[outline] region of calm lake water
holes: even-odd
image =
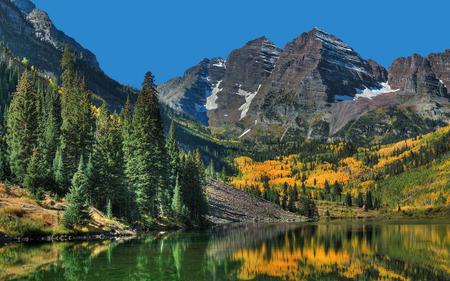
[[[22,244],[11,245],[0,248],[0,280],[89,280],[102,281],[126,280],[189,281],[252,280],[398,280],[450,280],[450,223],[431,224],[393,223],[372,223],[344,224],[335,224],[302,225],[296,224],[230,226],[226,229],[212,230],[202,232],[154,234],[131,240],[74,243]]]

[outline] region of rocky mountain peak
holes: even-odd
[[[449,73],[448,67],[444,67],[446,62],[440,61],[441,55],[431,55],[431,60],[418,54],[414,54],[408,57],[403,57],[396,59],[389,69],[389,83],[392,87],[397,88],[406,93],[417,94],[431,96],[447,96],[447,90],[443,81],[439,79],[433,69],[433,65],[437,72],[441,74],[445,78],[445,72]]]

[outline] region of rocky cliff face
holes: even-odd
[[[216,108],[211,108],[208,113],[209,119],[209,125],[212,127],[219,127],[225,125],[234,125],[246,116],[253,99],[255,98],[262,84],[272,72],[280,54],[280,50],[270,41],[264,37],[250,41],[241,48],[233,51],[227,59],[225,74],[220,84],[220,88],[217,93]]]
[[[379,130],[400,137],[407,128],[390,128],[404,123],[395,122],[395,118],[404,120],[409,118],[423,127],[413,131],[418,131],[430,129],[440,122],[450,122],[449,98],[447,89],[450,82],[450,50],[423,58],[417,55],[396,60],[388,71],[373,60],[365,60],[346,43],[334,36],[315,28],[296,38],[281,49],[263,37],[251,41],[241,48],[232,52],[224,63],[222,75],[217,77],[205,87],[178,87],[191,79],[189,75],[170,81],[159,88],[163,101],[171,107],[184,112],[208,125],[212,130],[234,132],[234,137],[243,138],[261,138],[271,140],[275,138],[308,139],[325,139],[335,136],[351,137],[339,131],[348,131],[352,123],[360,119],[369,120],[359,131],[364,139],[363,131],[368,131],[367,137],[376,134],[373,128],[384,128]],[[201,119],[197,115],[183,109],[179,100],[187,100],[191,104],[206,104]],[[194,89],[203,99],[198,99],[190,89]]]
[[[263,84],[250,110],[259,122],[272,122],[284,124],[304,122],[311,118],[311,115],[325,110],[329,104],[342,99],[353,99],[360,89],[371,88],[378,88],[383,80],[377,80],[377,76],[372,73],[373,69],[369,63],[361,58],[354,50],[342,41],[334,36],[315,28],[309,32],[304,33],[286,45],[273,71]]]
[[[211,60],[205,59],[197,65],[187,70],[182,77],[178,77],[160,85],[158,89],[162,102],[179,111],[186,113],[202,123],[214,127],[218,127],[235,124],[247,114],[248,107],[265,78],[269,76],[278,58],[280,50],[264,36],[250,41],[241,48],[233,51],[226,60],[217,58]]]
[[[397,88],[406,93],[434,96],[446,96],[446,89],[444,84],[436,76],[433,70],[432,65],[428,59],[416,54],[409,57],[396,59],[389,70],[389,83],[392,87]]]
[[[171,108],[175,110],[189,115],[203,124],[208,125],[208,119],[207,112],[216,106],[215,101],[218,89],[220,88],[221,81],[224,75],[225,69],[225,60],[218,58],[212,59],[204,59],[197,65],[189,69],[184,73],[183,77],[179,77],[172,79],[158,87],[158,91],[160,95],[160,100]]]
[[[80,70],[85,77],[88,87],[109,103],[111,107],[117,108],[124,104],[127,95],[134,90],[120,84],[107,76],[101,69],[94,54],[88,50],[84,48],[72,38],[66,35],[55,27],[46,12],[39,9],[30,1],[26,0],[0,0],[0,38],[13,53],[17,57],[25,57],[42,72],[54,77],[58,77],[61,72],[60,65],[60,60],[62,51],[65,45],[69,45],[77,54],[80,64]]]

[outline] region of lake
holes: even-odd
[[[0,248],[0,280],[89,280],[102,281],[126,280],[189,281],[252,280],[396,280],[450,280],[450,223],[334,223],[303,225],[299,224],[247,225],[243,226],[233,225],[222,228],[198,232],[153,233],[137,238],[112,241],[83,242],[79,243],[60,242],[41,244],[12,244]]]

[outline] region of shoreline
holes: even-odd
[[[187,231],[193,229],[185,228],[176,228],[172,227],[164,228],[161,227],[157,228],[156,227],[143,231],[133,229],[120,231],[115,231],[99,233],[79,233],[67,234],[45,235],[30,236],[22,237],[12,237],[5,235],[7,234],[0,233],[0,247],[15,243],[20,243],[24,244],[31,243],[75,242],[108,240],[129,237],[136,237],[141,234],[155,232],[164,232]],[[237,224],[243,225],[256,223],[265,224],[290,224],[295,223],[307,225],[322,224],[342,224],[365,223],[384,223],[389,224],[393,223],[418,224],[446,224],[450,223],[450,218],[445,216],[431,218],[420,216],[416,217],[404,216],[397,216],[393,217],[379,216],[380,217],[358,218],[349,219],[347,218],[336,218],[329,220],[323,219],[316,221],[262,221],[232,222],[221,224],[212,224],[204,228],[199,228],[196,230],[221,228],[230,226]]]

